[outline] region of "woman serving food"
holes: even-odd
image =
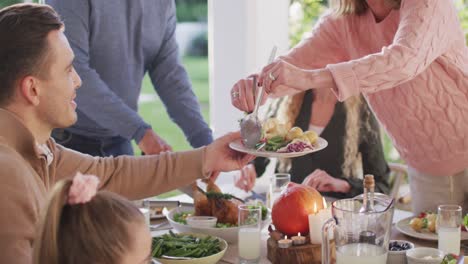
[[[395,146],[408,165],[409,170],[413,212],[435,211],[438,204],[459,204],[468,209],[467,193],[468,171],[468,141],[466,137],[468,130],[468,52],[465,42],[465,36],[457,16],[457,11],[452,1],[427,0],[343,0],[334,2],[334,12],[324,15],[316,25],[310,37],[306,39],[284,56],[263,68],[259,75],[259,81],[269,95],[277,97],[293,94],[310,89],[331,89],[340,102],[360,94],[364,96],[370,107],[391,138]],[[244,79],[237,82],[232,89],[232,104],[241,110],[248,111],[252,109],[249,80]]]

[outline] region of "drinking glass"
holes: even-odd
[[[243,205],[239,205],[238,218],[239,230],[238,234],[239,260],[239,264],[250,264],[259,263],[260,257],[261,235],[261,206]]]
[[[457,205],[440,205],[438,208],[437,220],[438,244],[438,248],[446,254],[452,253],[453,254],[459,255],[460,251],[461,230],[462,214],[462,210],[461,206]]]
[[[150,222],[150,200],[146,199],[141,199],[143,200],[138,200],[134,201],[134,203],[138,208],[145,218],[145,221],[149,228]]]
[[[280,195],[282,191],[286,189],[288,184],[291,180],[291,177],[289,173],[277,173],[275,174],[274,174],[270,181],[270,183],[268,195],[268,207],[270,210],[273,206],[273,205],[276,200]]]

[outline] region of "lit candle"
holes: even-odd
[[[309,230],[310,242],[313,244],[321,244],[322,224],[321,218],[317,210],[317,205],[315,202],[314,205],[313,213],[308,215],[309,225]]]
[[[279,240],[278,243],[279,248],[289,248],[292,244],[292,240],[287,238],[287,236],[285,236],[284,239]]]
[[[327,204],[324,198],[323,201],[323,208],[325,209],[319,210],[317,209],[317,205],[318,204],[314,203],[314,208],[313,213],[308,216],[309,222],[309,232],[311,244],[322,244],[322,229],[323,225],[328,219],[332,217],[331,212],[331,210],[327,208]]]
[[[292,241],[293,245],[301,245],[305,244],[306,239],[303,235],[302,237],[300,232],[299,231],[298,236],[294,236],[292,237]]]
[[[331,211],[331,208],[328,208],[325,198],[323,198],[323,205],[324,205],[322,210],[324,211],[324,215],[325,219],[324,221],[325,223],[328,219],[333,218]]]
[[[324,217],[323,222],[324,224],[328,219],[333,218],[332,214],[331,213],[331,208],[332,207],[328,208],[327,203],[328,202],[324,200],[326,199],[322,197],[323,201],[323,210],[322,208],[323,213],[322,216]]]

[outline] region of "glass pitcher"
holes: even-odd
[[[322,264],[386,264],[387,258],[388,248],[394,209],[394,200],[389,196],[379,193],[374,193],[374,212],[359,213],[363,203],[363,196],[361,195],[351,199],[336,200],[332,205],[332,212],[333,218],[329,219],[323,226],[322,239]],[[331,234],[333,234],[336,257],[336,261],[332,259],[330,242]]]

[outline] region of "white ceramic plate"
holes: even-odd
[[[196,258],[188,260],[181,260],[159,259],[154,259],[160,263],[165,264],[213,264],[218,263],[224,255],[225,254],[228,247],[228,245],[226,241],[219,237],[215,237],[220,240],[221,246],[221,251],[213,255],[201,258]],[[190,233],[190,235],[194,235],[193,236],[202,238],[207,236],[208,235],[200,234],[194,234]]]
[[[167,215],[168,211],[180,205],[179,201],[168,201],[150,200],[150,219],[162,219],[166,218],[166,213]]]
[[[421,232],[417,232],[411,228],[410,223],[411,219],[415,218],[413,217],[409,217],[399,221],[396,225],[397,230],[406,235],[412,237],[425,240],[436,241],[438,240],[438,235],[435,233],[430,232],[426,230],[425,230]],[[462,231],[461,234],[461,240],[468,240],[468,232]]]
[[[277,158],[291,158],[303,156],[311,153],[319,151],[327,147],[328,143],[325,139],[319,137],[317,141],[314,145],[315,149],[308,149],[304,151],[300,152],[290,152],[286,153],[278,152],[274,152],[261,150],[257,150],[248,148],[242,143],[241,139],[231,142],[229,145],[231,149],[244,153],[245,153],[260,157]]]
[[[176,230],[181,233],[196,233],[209,235],[214,236],[221,238],[225,240],[229,243],[237,243],[238,239],[238,233],[239,227],[220,228],[212,227],[214,228],[206,227],[194,227],[187,225],[174,221],[174,214],[182,212],[194,212],[194,206],[183,206],[181,207],[175,208],[169,211],[167,218],[171,226]],[[267,224],[269,220],[263,221],[262,225],[263,227]]]

